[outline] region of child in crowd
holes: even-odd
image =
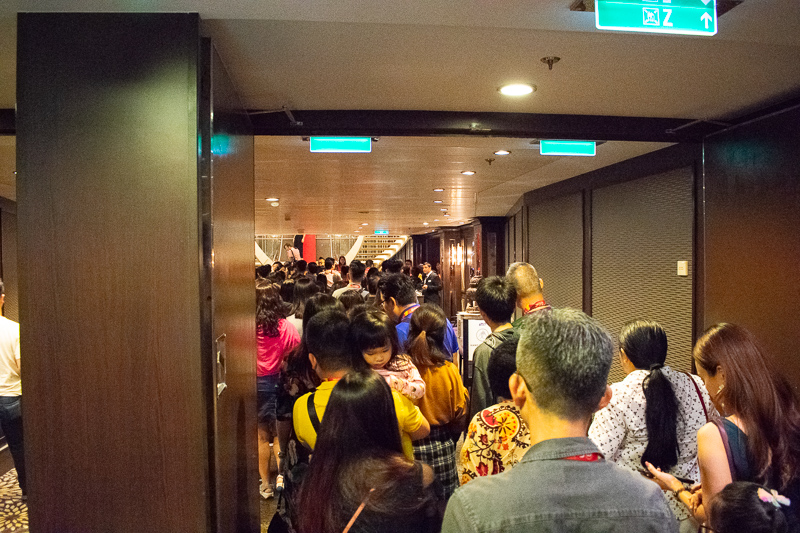
[[[350,328],[350,341],[357,351],[361,353],[368,365],[385,379],[390,387],[415,402],[419,401],[425,394],[425,384],[417,368],[408,356],[400,353],[399,343],[395,327],[388,315],[382,311],[375,309],[370,309],[353,316]]]
[[[711,530],[717,533],[795,533],[800,529],[795,518],[790,511],[790,500],[753,482],[735,482],[728,485],[711,501],[709,511],[709,519]]]
[[[445,346],[447,319],[439,306],[431,304],[423,304],[411,316],[407,343],[409,355],[421,374],[426,386],[426,392],[419,404],[420,410],[431,426],[430,435],[414,443],[414,458],[431,466],[442,486],[437,493],[444,501],[448,500],[459,484],[456,457],[456,443],[467,422],[469,396],[455,365],[447,360],[448,350]]]

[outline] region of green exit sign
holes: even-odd
[[[603,30],[612,30],[709,36],[717,34],[717,23],[716,0],[595,0],[596,28]]]

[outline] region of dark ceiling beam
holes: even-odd
[[[292,111],[293,122],[285,112],[262,112],[250,110],[255,135],[291,135],[308,136],[327,135],[350,136],[415,136],[438,135],[466,135],[529,138],[570,139],[613,141],[686,142],[700,140],[704,135],[720,130],[721,126],[688,119],[546,114],[480,112],[401,111],[353,110],[323,111]]]

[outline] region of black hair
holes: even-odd
[[[328,288],[328,286],[327,281],[328,283],[327,276],[323,273],[317,273],[315,282],[319,287],[321,292],[326,292]]]
[[[380,348],[390,345],[392,354],[390,361],[395,360],[400,352],[400,347],[395,325],[386,313],[375,308],[356,314],[352,318],[348,338],[350,343],[360,355],[369,350]]]
[[[337,297],[344,308],[345,312],[348,312],[353,307],[364,303],[364,299],[361,294],[360,290],[351,289],[345,291]]]
[[[446,324],[447,319],[443,311],[439,306],[431,304],[422,304],[411,316],[407,344],[407,351],[413,362],[418,368],[427,367],[441,367],[448,359],[445,346]]]
[[[300,493],[297,530],[302,533],[330,533],[342,531],[360,502],[365,502],[364,512],[359,516],[359,523],[369,531],[380,530],[368,525],[378,517],[413,516],[420,512],[419,489],[413,490],[408,482],[414,476],[419,487],[419,474],[413,475],[416,470],[415,464],[404,458],[392,392],[385,380],[374,371],[347,373],[334,387],[324,413],[313,456]]]
[[[400,273],[403,265],[403,262],[398,259],[391,259],[384,261],[381,265],[381,270],[385,273]]]
[[[296,262],[294,266],[296,270],[299,274],[303,274],[307,269],[308,265],[307,261],[301,259]]]
[[[410,277],[411,273],[411,267],[406,265],[402,267],[402,274]]]
[[[515,309],[517,296],[516,290],[511,282],[500,276],[492,276],[494,277],[484,278],[478,283],[476,293],[476,302],[480,310],[492,321],[498,324],[504,324],[510,321]]]
[[[642,385],[646,401],[645,414],[648,442],[641,459],[642,464],[649,462],[666,472],[677,464],[679,455],[677,430],[679,411],[679,404],[671,384],[663,370],[668,348],[667,337],[663,327],[656,322],[648,320],[637,320],[624,325],[620,333],[619,344],[626,356],[637,369],[650,371]]]
[[[267,278],[270,274],[272,270],[270,266],[268,265],[261,265],[255,269],[256,275],[257,278],[261,278],[263,279]]]
[[[290,314],[294,314],[299,318],[303,317],[307,301],[314,295],[319,292],[319,288],[314,281],[307,277],[301,277],[295,282],[294,287],[292,303],[292,310]]]
[[[280,294],[283,301],[291,304],[293,301],[295,282],[295,280],[285,280],[281,285],[280,290]]]
[[[763,501],[759,496],[759,489],[766,492],[765,499],[775,497],[769,490],[755,483],[749,482],[734,482],[724,487],[711,501],[707,508],[710,525],[715,533],[786,533],[790,531],[787,517],[783,510],[789,510],[780,503],[776,506],[772,501]]]
[[[490,355],[487,367],[487,374],[491,390],[495,401],[500,397],[508,400],[512,398],[509,386],[509,379],[516,371],[516,353],[519,337],[515,335],[503,342],[494,349]]]
[[[312,262],[307,265],[307,270],[309,274],[310,275],[315,276],[319,271],[319,267],[316,262]]]
[[[303,316],[303,330],[305,333],[305,329],[310,319],[317,314],[325,310],[334,308],[343,311],[343,309],[340,302],[331,296],[325,293],[320,293],[312,296],[306,301]]]
[[[351,281],[355,282],[359,282],[363,279],[366,269],[365,265],[357,260],[355,260],[350,263],[349,273]]]
[[[373,260],[372,259],[368,259],[365,261],[365,265],[367,268],[371,268],[374,264]]]
[[[329,270],[333,268],[336,263],[336,261],[331,257],[329,257],[324,260],[325,268],[327,270]]]
[[[388,300],[390,298],[394,298],[399,306],[406,306],[417,302],[417,295],[412,280],[408,277],[401,274],[389,274],[382,277],[378,285],[384,300]]]
[[[315,314],[303,328],[303,337],[309,352],[316,358],[318,366],[325,371],[339,371],[353,368],[353,351],[346,341],[349,327],[349,321],[345,313],[338,309],[328,309]]]
[[[270,275],[275,276],[275,277],[278,281],[282,283],[286,278],[286,272],[282,270],[278,270],[280,271],[274,272]]]

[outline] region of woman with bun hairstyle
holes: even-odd
[[[588,434],[607,459],[634,471],[644,471],[646,461],[685,479],[699,480],[700,474],[697,459],[697,432],[716,412],[700,377],[676,371],[665,365],[668,345],[666,332],[659,323],[648,320],[638,320],[624,325],[619,336],[619,358],[626,377],[622,382],[611,385],[613,393],[610,404],[596,414]],[[668,502],[682,530],[696,532],[699,525],[686,507],[670,492]]]
[[[453,363],[446,360],[448,351],[445,347],[446,317],[440,307],[432,304],[422,304],[411,316],[406,350],[425,383],[425,395],[419,400],[418,407],[431,426],[430,436],[414,442],[414,452],[415,458],[431,466],[442,486],[439,496],[446,502],[459,485],[455,448],[458,437],[465,428],[467,420],[468,394],[457,369]]]
[[[703,491],[690,497],[679,480],[649,464],[649,469],[663,489],[673,491],[692,509],[699,520],[706,519],[705,504],[713,503],[714,498],[731,482],[750,481],[780,492],[792,501],[787,513],[791,520],[795,519],[800,498],[800,401],[786,377],[766,355],[751,333],[737,325],[722,323],[710,327],[696,343],[693,354],[698,374],[703,379],[718,410],[725,418],[705,425],[698,431],[698,455]]]
[[[299,533],[339,533],[343,531],[385,533],[413,531],[423,533],[438,531],[441,525],[437,502],[431,487],[435,480],[430,466],[406,458],[403,452],[392,392],[385,380],[375,372],[367,371],[347,373],[333,389],[322,420],[312,459],[301,490],[296,523]]]

